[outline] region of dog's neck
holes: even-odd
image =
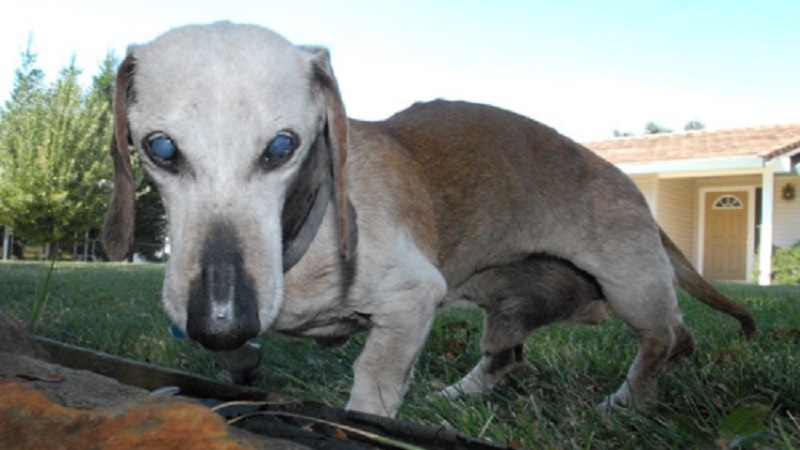
[[[327,207],[330,202],[333,183],[330,156],[322,141],[325,138],[319,137],[310,150],[287,194],[281,218],[282,224],[283,254],[283,273],[288,272],[305,254],[316,235],[323,220]]]

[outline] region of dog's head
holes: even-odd
[[[283,273],[305,254],[331,198],[335,213],[341,257],[350,258],[355,247],[354,214],[347,200],[344,175],[347,143],[347,119],[326,50],[294,46],[273,32],[256,26],[220,23],[174,29],[146,45],[131,47],[118,70],[114,104],[115,126],[111,152],[115,169],[115,187],[103,234],[107,252],[114,259],[124,259],[131,254],[134,219],[134,181],[129,148],[134,145],[144,168],[157,185],[167,212],[171,250],[163,292],[165,308],[171,319],[191,337],[212,350],[236,349],[268,328],[278,314],[283,300]]]

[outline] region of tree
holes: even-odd
[[[22,61],[21,66],[15,72],[14,88],[4,108],[0,110],[0,152],[0,187],[11,177],[15,168],[11,163],[15,157],[16,146],[6,144],[12,142],[21,135],[35,135],[32,130],[27,129],[31,121],[30,116],[34,113],[31,106],[37,103],[43,89],[44,72],[36,66],[37,55],[31,51],[31,43],[29,38],[28,46],[21,55]],[[4,198],[0,197],[0,224],[9,225],[12,221],[6,209],[1,206]],[[13,105],[17,105],[13,114],[9,114],[9,110],[13,110]]]
[[[624,132],[617,129],[615,129],[612,134],[614,138],[629,137],[635,135],[631,132]]]
[[[648,135],[666,133],[671,133],[673,130],[660,125],[653,121],[651,121],[646,123],[643,134]],[[684,127],[684,131],[701,130],[706,128],[704,124],[698,120],[690,120]],[[613,138],[627,137],[634,136],[634,133],[628,132],[623,132],[616,129],[612,131]]]
[[[39,95],[42,91],[44,79],[44,74],[42,70],[36,66],[37,55],[31,50],[32,40],[29,36],[28,46],[21,54],[22,64],[15,72],[14,90],[12,91],[10,100],[6,104],[7,107],[11,104],[23,105],[32,104],[35,96]],[[2,118],[2,111],[0,111],[0,118]]]
[[[163,249],[166,232],[166,217],[164,207],[159,193],[155,185],[149,177],[142,176],[137,187],[135,203],[135,215],[136,225],[134,231],[134,240],[138,245],[135,251],[143,255],[150,260],[159,259],[157,252]]]
[[[706,128],[705,124],[704,124],[698,120],[691,120],[685,124],[684,129],[686,131],[703,130]]]
[[[111,166],[106,154],[111,137],[110,84],[113,80],[114,57],[110,53],[100,67],[101,71],[87,91],[79,83],[80,71],[73,62],[62,70],[58,79],[50,85],[43,85],[43,74],[35,65],[36,56],[31,52],[30,44],[22,56],[22,67],[17,70],[14,88],[0,115],[0,221],[12,227],[16,235],[34,244],[58,243],[70,240],[101,224],[104,209],[110,192]]]
[[[670,129],[657,124],[653,121],[649,121],[645,126],[644,134],[654,134],[669,133],[674,131]]]

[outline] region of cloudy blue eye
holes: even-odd
[[[269,142],[263,154],[263,161],[268,167],[272,168],[278,165],[288,158],[299,145],[299,141],[293,133],[286,131],[278,134]]]
[[[174,158],[178,153],[178,149],[173,141],[166,136],[161,135],[150,138],[149,145],[150,143],[150,153],[157,158],[168,161]]]
[[[168,138],[164,137],[160,137],[155,139],[151,142],[151,147],[153,155],[161,159],[168,160],[173,159],[177,152],[177,150],[173,142]]]
[[[162,133],[157,132],[151,134],[144,140],[143,145],[145,151],[152,161],[161,167],[173,169],[175,162],[178,158],[178,148],[170,137]]]

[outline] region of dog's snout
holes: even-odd
[[[201,257],[199,275],[191,282],[187,312],[187,334],[191,338],[210,350],[218,351],[231,350],[241,347],[260,333],[260,324],[258,312],[258,302],[253,279],[244,270],[243,257],[236,234],[229,228],[224,226],[217,226],[209,235]]]

